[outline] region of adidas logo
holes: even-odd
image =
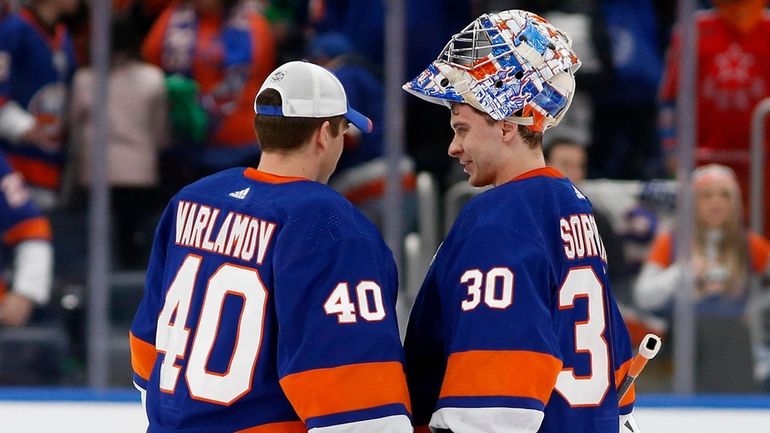
[[[579,199],[583,199],[585,200],[586,198],[573,184],[573,189],[576,195]]]
[[[245,199],[250,190],[250,186],[246,188],[238,191],[232,192],[228,195],[231,197],[242,200]]]

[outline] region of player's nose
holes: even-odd
[[[452,157],[459,158],[459,157],[462,152],[462,146],[460,142],[460,140],[458,140],[457,136],[455,136],[450,143],[448,149],[448,154]]]

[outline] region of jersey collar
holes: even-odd
[[[265,183],[280,184],[301,181],[308,181],[308,179],[303,177],[282,176],[262,171],[252,168],[248,168],[243,172],[244,176],[253,180]]]
[[[517,181],[526,179],[534,177],[542,176],[554,178],[564,178],[565,176],[558,170],[552,167],[547,166],[528,171],[521,174],[515,177],[512,181]]]

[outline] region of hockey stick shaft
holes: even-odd
[[[646,365],[648,361],[656,355],[660,349],[661,345],[661,341],[659,337],[653,334],[647,334],[643,339],[640,345],[638,352],[632,360],[629,370],[618,389],[618,401],[622,400],[623,398]]]

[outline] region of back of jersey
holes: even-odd
[[[414,422],[457,431],[569,433],[617,433],[619,429],[619,405],[615,389],[618,376],[624,374],[630,354],[629,337],[609,289],[605,252],[592,217],[590,203],[568,180],[551,168],[540,168],[481,194],[466,205],[437,253],[413,307],[405,343],[410,391],[414,402]],[[620,410],[624,414],[631,411],[632,394]]]
[[[531,209],[541,209],[543,215],[535,215],[535,219],[542,222],[542,232],[552,258],[557,284],[552,289],[553,302],[551,308],[564,365],[558,375],[554,391],[545,409],[545,415],[540,431],[546,433],[563,432],[566,426],[570,426],[570,431],[590,433],[618,432],[620,414],[630,413],[634,399],[633,388],[620,403],[616,390],[628,370],[631,354],[629,335],[611,291],[608,276],[608,258],[588,200],[569,180],[544,177],[530,180],[531,185],[523,185],[522,191],[549,191],[545,194],[532,194],[533,202],[538,204]]]
[[[408,401],[402,365],[402,354],[394,310],[397,280],[393,258],[374,228],[339,195],[321,184],[297,178],[283,178],[254,170],[232,169],[204,179],[182,190],[170,203],[157,230],[143,299],[131,329],[132,358],[135,384],[145,390],[150,432],[218,433],[247,431],[251,433],[323,431],[339,424],[364,425],[398,433],[409,426]]]

